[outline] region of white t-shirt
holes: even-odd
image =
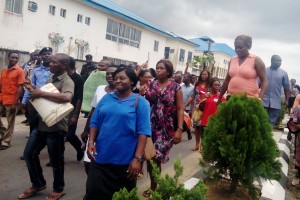
[[[106,85],[101,85],[97,87],[93,100],[91,104],[92,107],[95,108],[96,108],[97,105],[104,95],[108,93],[105,90]],[[90,160],[87,155],[87,147],[88,145],[86,145],[86,147],[84,155],[84,161],[86,162],[90,162]],[[87,144],[88,144],[89,140],[88,138]]]
[[[105,91],[105,89],[106,85],[101,85],[97,87],[93,100],[91,104],[92,107],[96,108],[96,107],[98,103],[102,98],[105,94],[107,94]]]

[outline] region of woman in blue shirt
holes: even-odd
[[[129,191],[133,189],[136,185],[136,179],[142,167],[143,155],[146,143],[147,136],[151,136],[150,113],[150,107],[148,102],[143,98],[139,98],[139,94],[133,94],[131,90],[135,86],[137,79],[134,70],[126,68],[120,68],[114,72],[113,76],[116,92],[111,94],[107,94],[101,99],[96,108],[91,119],[90,126],[90,130],[88,148],[88,154],[92,161],[89,171],[87,182],[86,200],[111,199],[114,193],[125,187]]]

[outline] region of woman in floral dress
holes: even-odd
[[[295,168],[297,171],[297,175],[295,179],[293,180],[292,185],[295,186],[299,185],[300,169],[300,132],[297,131],[297,133],[295,133]],[[296,128],[296,130],[299,130],[300,128],[300,105],[298,105],[298,106],[294,108],[292,115],[291,113],[291,118],[293,119],[294,125]]]
[[[180,85],[170,80],[173,74],[173,64],[168,60],[160,60],[156,66],[156,77],[157,79],[149,83],[145,96],[149,102],[151,107],[151,121],[152,137],[154,145],[156,152],[156,156],[152,159],[157,165],[161,172],[161,164],[166,163],[169,159],[168,155],[171,148],[173,144],[177,144],[181,142],[182,133],[183,127],[183,98],[182,91]],[[158,185],[154,182],[154,178],[152,174],[152,168],[148,160],[147,167],[150,175],[151,183],[151,189],[155,190]],[[148,190],[143,193],[143,196],[148,197],[150,194]]]

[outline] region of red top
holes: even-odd
[[[16,99],[15,100],[18,90],[19,86],[23,84],[25,79],[25,76],[23,71],[17,64],[12,67],[13,68],[8,69],[7,67],[3,68],[3,69],[1,72],[0,82],[2,86],[2,99],[3,105],[11,105],[15,103]]]
[[[211,96],[207,98],[204,104],[203,116],[202,117],[201,124],[199,125],[203,126],[207,126],[207,123],[210,116],[213,116],[218,109],[217,107],[217,103],[220,93],[218,93],[216,94]],[[221,100],[221,101],[225,101],[224,95]]]

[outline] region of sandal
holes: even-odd
[[[67,193],[63,191],[61,192],[51,192],[46,198],[46,200],[58,200]]]
[[[142,197],[149,198],[151,194],[150,190],[145,190],[147,191],[144,191],[142,195],[144,196]]]
[[[292,184],[292,186],[297,187],[299,184],[300,180],[298,179],[293,179]]]
[[[31,187],[32,188],[27,189],[21,194],[17,197],[20,199],[25,199],[30,197],[34,195],[38,192],[42,190],[46,189],[46,185],[44,186],[39,188],[35,188]]]
[[[193,151],[199,151],[200,150],[199,146],[196,146],[191,149]]]

